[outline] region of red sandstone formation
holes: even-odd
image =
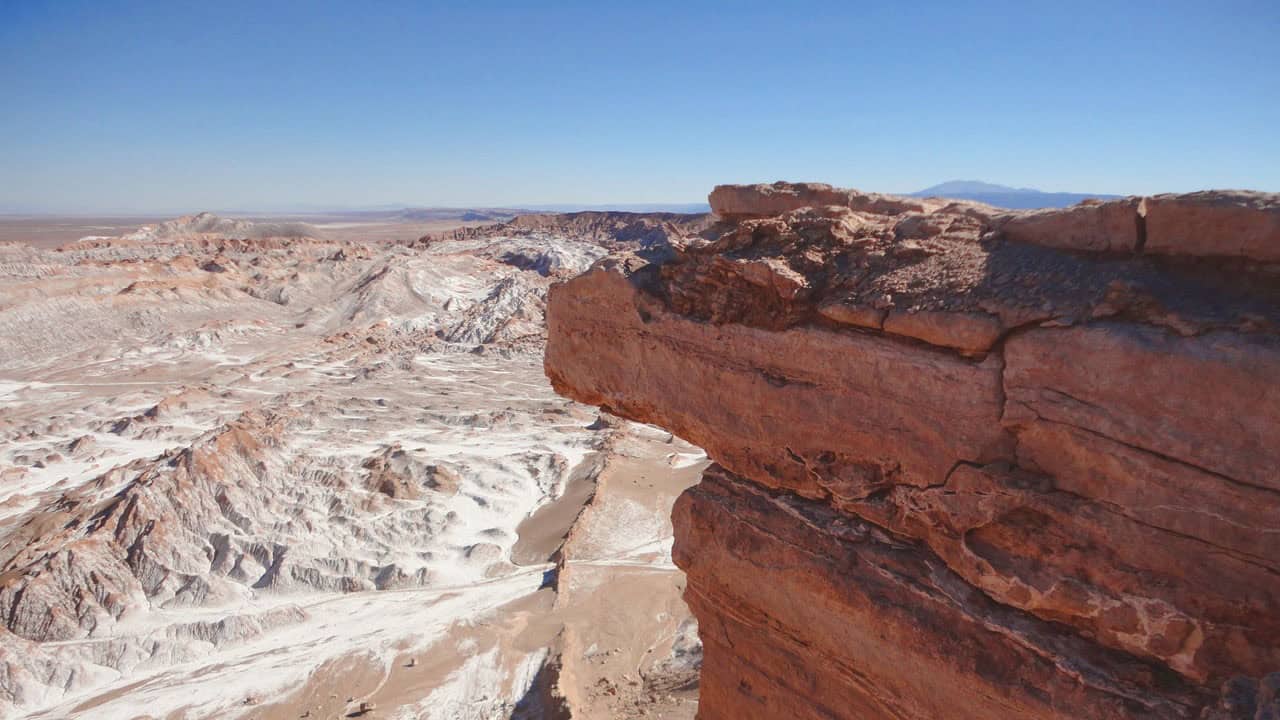
[[[709,199],[723,222],[662,256],[616,255],[550,293],[546,371],[560,393],[669,430],[705,448],[715,464],[675,507],[676,560],[689,574],[686,598],[699,620],[705,648],[700,718],[1262,718],[1279,708],[1280,614],[1280,265],[1280,196],[1235,192],[1134,198],[1050,211],[1006,213],[981,205],[868,195],[821,184],[717,187]]]

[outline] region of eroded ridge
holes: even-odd
[[[1275,702],[1273,674],[1280,666],[1280,388],[1280,198],[1233,190],[1084,204],[1062,210],[1012,213],[971,203],[865,194],[821,184],[716,187],[709,200],[722,222],[697,236],[678,239],[664,257],[617,254],[549,293],[546,370],[558,392],[635,420],[657,424],[704,448],[716,465],[675,506],[676,560],[689,574],[687,598],[699,621],[706,650],[700,717],[1019,718],[1254,718]]]
[[[205,213],[171,220],[116,237],[91,237],[53,249],[0,242],[0,718],[254,718],[411,717],[611,718],[636,707],[687,720],[696,708],[699,647],[670,557],[673,498],[701,474],[702,455],[662,432],[615,420],[554,395],[542,371],[545,294],[553,280],[573,277],[614,248],[661,251],[665,235],[707,218],[606,214],[539,217],[400,243],[369,235],[371,228],[228,220]]]

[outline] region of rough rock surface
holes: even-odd
[[[822,183],[790,183],[781,182],[768,185],[724,185],[716,187],[709,195],[709,203],[714,213],[722,218],[735,219],[776,215],[806,207],[840,206],[862,211],[894,215],[906,212],[933,209],[945,204],[934,197],[929,199],[892,196],[837,188]]]
[[[1010,215],[1002,227],[1004,236],[1013,241],[1071,250],[1114,252],[1135,252],[1143,241],[1139,199],[1128,199],[1106,203],[1088,202],[1064,209],[1043,210]]]
[[[1182,195],[1161,195],[1146,199],[1147,248],[1149,252],[1168,254],[1213,255],[1249,258],[1271,262],[1280,261],[1280,201],[1275,194],[1244,191],[1209,191]]]
[[[662,426],[704,448],[715,464],[675,506],[676,560],[689,574],[686,598],[699,620],[705,650],[700,717],[911,718],[1264,718],[1280,657],[1280,421],[1280,240],[1273,233],[1277,196],[1223,192],[1117,200],[1046,212],[1004,213],[980,205],[879,197],[817,185],[720,186],[710,196],[721,225],[676,241],[667,257],[617,254],[549,292],[546,371],[559,392],[626,417]]]

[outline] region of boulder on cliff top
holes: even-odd
[[[1088,201],[1068,208],[1012,213],[999,218],[1001,231],[1006,239],[1024,243],[1070,250],[1132,253],[1139,249],[1141,237],[1140,198],[1132,197],[1116,201],[1101,203]]]
[[[738,185],[719,185],[707,197],[713,212],[724,219],[772,216],[807,207],[838,206],[863,211],[894,215],[909,212],[925,212],[945,206],[949,201],[894,196],[837,188],[823,183],[800,183],[776,182],[772,184]]]
[[[1145,199],[1146,252],[1154,254],[1236,257],[1271,262],[1280,262],[1280,194],[1245,191],[1214,190],[1180,195],[1158,195]]]

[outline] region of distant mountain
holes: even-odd
[[[1087,199],[1115,199],[1123,196],[1103,194],[1046,192],[1030,188],[1016,188],[978,181],[955,180],[942,183],[910,194],[919,197],[940,197],[981,202],[999,207],[1014,209],[1057,208],[1073,205]]]

